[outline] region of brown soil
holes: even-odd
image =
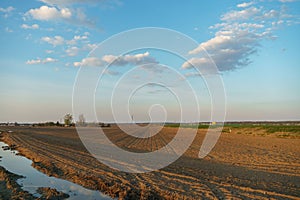
[[[17,175],[12,173],[8,171],[4,168],[0,166],[0,199],[3,200],[18,200],[22,199],[29,200],[60,200],[65,199],[69,197],[69,195],[62,192],[58,192],[56,189],[48,188],[38,188],[38,193],[41,194],[41,197],[35,197],[31,194],[26,191],[23,191],[21,187],[17,182],[18,179],[23,178],[23,176]]]
[[[62,192],[60,192],[55,189],[47,187],[42,187],[38,188],[37,192],[42,195],[39,199],[44,200],[42,199],[49,200],[61,200],[65,199],[69,197],[69,195]]]
[[[34,161],[33,166],[48,175],[59,177],[69,180],[91,189],[97,189],[113,197],[118,197],[122,199],[228,199],[300,199],[300,139],[279,138],[257,134],[240,134],[241,130],[236,129],[229,133],[223,133],[213,151],[205,159],[199,159],[197,156],[206,131],[200,129],[193,143],[187,152],[176,162],[165,168],[151,173],[137,174],[124,173],[111,169],[100,163],[88,153],[82,144],[74,128],[57,128],[45,127],[41,128],[21,127],[8,127],[13,133],[6,133],[2,139],[9,144],[17,144],[19,152]],[[148,139],[137,139],[127,136],[116,127],[105,128],[106,135],[119,146],[134,151],[153,151],[163,146],[172,139],[176,132],[176,128],[165,128],[157,135]]]
[[[0,199],[6,200],[11,199],[17,200],[18,199],[26,199],[30,200],[35,198],[30,194],[27,192],[23,191],[16,181],[18,181],[16,180],[23,177],[12,173],[11,173],[4,168],[0,166]]]

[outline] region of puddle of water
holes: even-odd
[[[71,196],[67,199],[74,200],[101,200],[112,199],[98,191],[92,190],[87,189],[81,186],[65,180],[53,177],[50,177],[37,170],[31,166],[32,161],[22,156],[16,155],[17,151],[9,151],[11,150],[4,151],[1,147],[3,146],[7,146],[7,144],[0,142],[0,156],[2,156],[0,163],[0,166],[4,167],[9,171],[16,174],[21,175],[26,177],[16,180],[21,185],[23,190],[27,191],[37,197],[41,196],[35,191],[40,187],[47,187],[54,188],[59,191],[63,192]]]

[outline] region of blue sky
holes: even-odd
[[[99,69],[116,59],[96,92],[96,112],[102,121],[113,121],[110,106],[110,97],[113,87],[122,76],[139,65],[153,63],[145,69],[144,78],[154,81],[163,80],[168,81],[175,88],[184,85],[170,78],[170,70],[161,70],[163,64],[178,71],[196,92],[201,113],[201,121],[210,120],[211,100],[203,78],[216,75],[211,72],[211,58],[218,69],[217,75],[223,79],[226,96],[226,120],[300,120],[300,95],[299,91],[300,59],[299,55],[300,47],[299,35],[300,31],[300,1],[290,0],[225,1],[199,1],[179,2],[169,1],[75,0],[33,0],[29,1],[4,0],[0,1],[0,43],[0,93],[0,121],[5,122],[9,121],[32,122],[61,120],[65,113],[72,113],[72,97],[73,87],[79,69],[92,65]],[[185,60],[165,52],[153,49],[142,49],[131,52],[126,55],[111,54],[100,57],[93,57],[88,53],[100,43],[115,34],[132,29],[144,27],[157,27],[175,30],[195,40],[200,45],[186,52],[190,59]],[[148,112],[151,105],[158,104],[164,105],[169,114],[168,120],[177,122],[179,113],[175,98],[163,87],[148,85],[136,92],[128,106],[130,114],[141,121],[149,120]],[[120,93],[122,99],[131,83],[128,78],[122,85],[124,94]],[[203,49],[210,55],[210,59],[201,56]],[[203,70],[201,77],[193,68]],[[187,110],[194,109],[192,103]]]

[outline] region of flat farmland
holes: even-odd
[[[20,153],[33,161],[33,166],[46,174],[62,178],[92,189],[99,190],[108,195],[122,199],[227,199],[231,198],[238,199],[300,199],[300,139],[292,132],[290,138],[288,132],[269,134],[264,130],[257,128],[248,128],[238,127],[232,128],[230,132],[224,131],[213,150],[203,160],[197,157],[207,129],[198,129],[194,141],[185,154],[172,164],[162,169],[153,172],[137,174],[120,172],[110,168],[96,160],[86,149],[79,138],[75,128],[51,127],[3,127],[2,130],[11,130],[12,133],[2,133],[2,140],[9,144],[16,144]],[[166,145],[176,134],[177,128],[171,127],[165,127],[155,136],[145,139],[132,137],[122,132],[116,125],[103,129],[110,140],[121,148],[135,152],[148,152],[157,150]]]

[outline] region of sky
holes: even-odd
[[[171,1],[79,0],[30,0],[26,1],[2,0],[0,4],[0,94],[0,122],[30,122],[61,121],[66,113],[74,113],[76,121],[79,114],[84,114],[88,121],[95,121],[94,117],[80,109],[74,112],[74,94],[79,81],[82,88],[89,87],[78,96],[88,105],[93,105],[98,121],[182,121],[210,121],[215,113],[219,113],[222,119],[227,121],[262,120],[300,120],[300,95],[299,91],[300,59],[299,55],[300,47],[300,1],[290,0],[219,1],[204,1],[192,0],[187,2]],[[180,49],[181,55],[175,55],[173,51],[145,46],[127,51],[120,51],[127,45],[135,44],[140,39],[154,38],[156,32],[150,33],[150,29],[160,32],[156,40],[149,41],[159,45],[173,46]],[[116,34],[127,35],[131,29],[130,34],[121,40],[114,38]],[[93,91],[94,99],[85,99],[90,97],[84,92]],[[212,102],[225,106],[223,110]],[[199,117],[195,115],[195,111],[200,113]],[[182,119],[181,113],[187,113]],[[149,31],[142,34],[142,30]],[[214,92],[220,95],[214,96]]]

